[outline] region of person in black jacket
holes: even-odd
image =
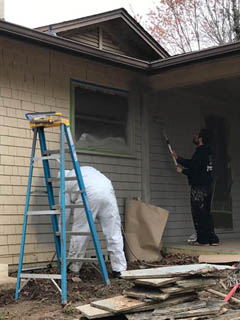
[[[193,138],[193,143],[197,145],[197,147],[191,159],[185,159],[178,156],[174,153],[173,154],[178,164],[180,164],[183,168],[177,166],[177,172],[181,174],[181,173],[187,176],[189,184],[191,187],[191,207],[192,217],[197,236],[197,241],[193,244],[198,245],[219,245],[219,240],[214,230],[214,222],[211,214],[212,184],[213,181],[212,176],[212,156],[209,144],[209,132],[205,129],[201,129],[198,135]]]

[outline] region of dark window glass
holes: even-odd
[[[81,87],[83,86],[74,87],[75,107],[75,121],[74,125],[75,131],[75,140],[78,147],[97,151],[126,152],[127,152],[129,148],[128,125],[129,111],[128,102],[128,98],[126,94],[122,94],[116,93],[112,90],[97,90]]]

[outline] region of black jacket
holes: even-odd
[[[188,178],[189,185],[194,186],[207,186],[211,185],[212,181],[212,155],[209,147],[204,145],[197,147],[191,159],[184,159],[180,157],[177,158],[177,162],[183,166],[184,168],[182,173],[186,175]]]

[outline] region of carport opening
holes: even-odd
[[[216,228],[226,229],[226,228],[230,229],[233,228],[232,213],[232,195],[231,197],[232,182],[231,159],[229,154],[230,134],[230,125],[225,118],[219,116],[213,115],[206,115],[205,120],[206,128],[210,131],[212,136],[211,147],[213,154],[213,174],[214,180],[213,189],[212,212]]]

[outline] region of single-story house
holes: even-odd
[[[213,212],[220,239],[239,239],[240,225],[240,164],[240,154],[238,147],[240,114],[238,109],[240,100],[240,42],[171,57],[123,8],[113,11],[33,29],[27,28],[4,21],[0,21],[0,243],[0,263],[7,263],[13,266],[18,264],[26,192],[33,135],[24,113],[53,111],[61,112],[70,120],[72,132],[81,165],[95,166],[113,181],[123,222],[125,199],[138,199],[169,210],[169,217],[163,238],[165,242],[182,242],[193,232],[189,199],[189,188],[186,177],[177,174],[162,133],[165,129],[176,153],[189,158],[193,152],[192,135],[205,125],[215,133],[213,147],[216,160]],[[51,259],[55,250],[49,219],[32,217],[29,221],[24,260],[25,264],[42,263]],[[42,167],[40,162],[34,170],[33,191],[45,191]],[[46,137],[51,149],[58,149],[59,132],[52,128]],[[31,206],[46,206],[46,196],[32,195]],[[53,175],[57,172],[58,164],[54,162]],[[100,233],[103,249],[105,245]]]

